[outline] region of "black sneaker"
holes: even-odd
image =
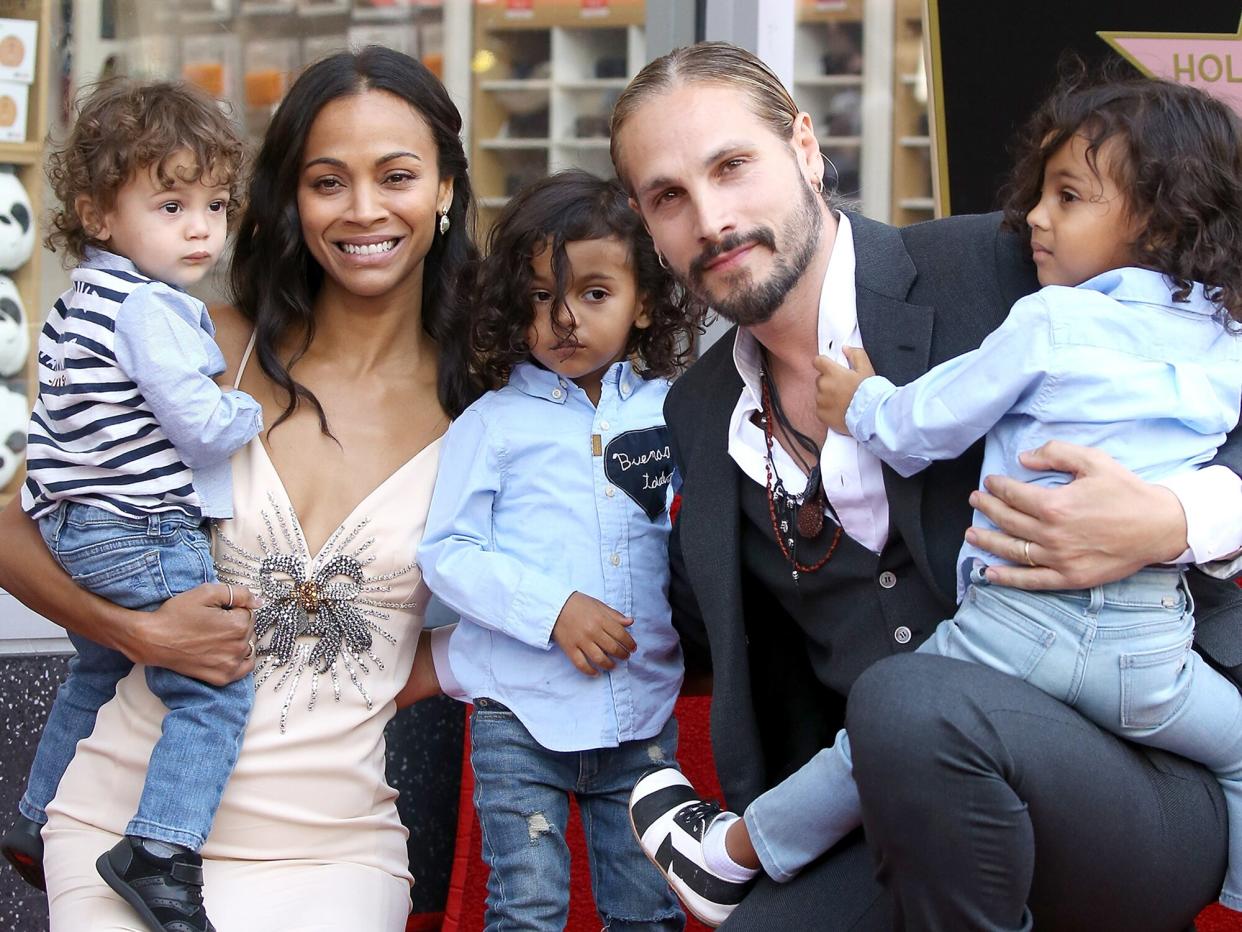
[[[723,811],[717,803],[700,799],[681,771],[671,766],[650,771],[639,780],[631,794],[629,805],[631,825],[643,851],[666,878],[670,887],[697,920],[712,927],[718,926],[726,920],[749,890],[752,882],[735,882],[715,874],[705,865],[702,842],[710,823]]]
[[[41,825],[19,814],[14,824],[0,840],[0,852],[26,882],[32,886],[42,891],[46,890],[43,866],[44,847],[41,835]]]
[[[167,858],[158,856],[146,848],[142,839],[127,835],[114,847],[99,857],[96,863],[97,870],[110,887],[137,911],[152,932],[216,932],[207,916],[202,899],[203,876],[200,855],[182,848]]]

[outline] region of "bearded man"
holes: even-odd
[[[833,207],[814,127],[767,66],[736,46],[708,43],[673,51],[645,67],[621,95],[612,118],[612,160],[666,265],[734,327],[675,384],[665,409],[683,489],[672,545],[672,602],[690,673],[712,674],[712,748],[729,807],[763,814],[763,850],[734,846],[712,807],[675,779],[635,795],[631,812],[645,848],[696,914],[732,929],[1031,929],[1185,929],[1219,889],[1225,868],[1226,824],[1221,791],[1210,771],[1173,755],[1128,744],[1019,679],[957,660],[911,653],[955,607],[955,562],[964,537],[1013,563],[988,569],[991,582],[1025,588],[1082,589],[1122,578],[1149,564],[1216,561],[1242,546],[1242,437],[1235,431],[1213,465],[1159,486],[1144,483],[1101,452],[1054,442],[1027,455],[1027,467],[1071,473],[1075,480],[1053,490],[995,477],[979,489],[982,445],[902,479],[848,436],[830,432],[815,416],[816,355],[845,363],[844,347],[864,347],[878,373],[900,385],[979,345],[1017,299],[1038,288],[1026,237],[1001,230],[999,215],[950,218],[898,230]],[[781,870],[780,858],[810,845],[798,816],[815,803],[815,789],[787,779],[848,724],[864,824],[795,877]],[[1231,585],[1194,572],[1200,648],[1223,668],[1242,664],[1242,608]],[[999,530],[969,530],[972,506],[980,509]]]

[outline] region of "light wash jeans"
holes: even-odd
[[[495,700],[476,698],[471,720],[471,761],[475,776],[474,801],[482,832],[483,856],[490,868],[485,931],[561,932],[568,914],[570,861],[565,835],[569,812],[569,794],[576,796],[587,844],[593,896],[605,930],[651,930],[655,932],[681,932],[686,920],[667,883],[641,850],[629,823],[628,800],[634,784],[652,767],[676,763],[676,723],[671,718],[657,737],[624,742],[617,747],[574,752],[550,751],[538,744],[513,712]]]
[[[1220,902],[1242,910],[1242,693],[1191,649],[1194,631],[1193,606],[1178,568],[1146,568],[1126,579],[1087,590],[1038,593],[991,585],[978,569],[954,618],[941,623],[919,651],[979,663],[1018,677],[1074,708],[1102,728],[1135,742],[1167,750],[1206,765],[1219,778],[1227,804],[1231,858]],[[848,736],[841,730],[833,746],[820,752],[798,771],[754,801],[743,815],[766,874],[784,883],[862,822],[859,801],[853,778]]]
[[[197,851],[206,839],[226,783],[235,764],[252,703],[253,685],[251,676],[222,687],[214,687],[163,668],[146,667],[147,686],[168,708],[160,737],[151,754],[139,808],[125,833],[182,845]],[[179,511],[162,512],[143,518],[126,518],[92,506],[70,501],[37,522],[48,548],[77,584],[125,608],[152,611],[174,595],[216,578],[208,540],[200,522]],[[68,677],[60,686],[41,737],[19,811],[40,825],[79,741],[92,733],[99,709],[113,697],[117,684],[134,666],[126,656],[79,635],[68,634],[78,653],[70,660]]]

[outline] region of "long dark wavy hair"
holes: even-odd
[[[1015,148],[1015,166],[1002,195],[1006,226],[1029,237],[1026,216],[1039,200],[1046,161],[1076,134],[1087,139],[1087,159],[1098,177],[1100,148],[1111,143],[1110,176],[1124,194],[1130,215],[1144,221],[1135,248],[1136,265],[1164,273],[1173,285],[1174,300],[1186,300],[1194,282],[1203,283],[1207,297],[1236,323],[1242,319],[1242,123],[1226,104],[1191,86],[1111,72],[1092,76],[1079,62],[1063,63],[1060,84],[1025,127]]]
[[[460,140],[461,116],[438,79],[426,67],[407,55],[376,45],[355,52],[338,53],[309,66],[293,84],[269,125],[255,163],[234,249],[231,278],[234,301],[255,326],[257,355],[264,373],[287,393],[289,403],[272,428],[288,418],[303,400],[315,407],[323,433],[330,433],[322,407],[312,392],[295,380],[290,370],[308,349],[315,332],[313,304],[325,274],[304,243],[297,200],[305,143],[316,115],[329,102],[371,90],[386,91],[406,101],[427,123],[436,142],[439,178],[452,177],[453,192],[447,236],[436,233],[424,261],[421,319],[424,330],[438,345],[438,398],[446,414],[455,418],[480,392],[469,371],[468,312],[465,301],[478,255],[473,244],[474,207],[465,154]],[[280,354],[281,343],[296,333],[301,341],[287,363]]]
[[[562,310],[552,321],[557,336],[568,337],[574,329],[573,314],[564,306],[571,265],[564,248],[568,242],[614,238],[627,245],[638,290],[651,321],[647,328],[631,328],[627,352],[644,378],[667,377],[684,368],[692,348],[691,336],[700,329],[706,308],[683,289],[661,265],[653,243],[638,214],[629,207],[627,194],[617,182],[605,180],[581,170],[567,170],[548,176],[522,189],[506,206],[490,232],[487,253],[477,276],[472,342],[476,366],[487,388],[498,388],[506,382],[514,365],[530,358],[529,332],[536,316],[531,291],[533,257],[545,249],[551,249],[551,268],[557,284],[551,305]]]

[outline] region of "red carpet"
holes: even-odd
[[[481,859],[481,839],[471,800],[472,786],[468,752],[464,761],[457,844],[448,900],[442,927],[443,932],[479,932],[483,927],[487,869]],[[676,711],[680,729],[681,766],[693,784],[707,795],[719,798],[720,793],[710,753],[708,713],[710,697],[682,697]],[[572,851],[570,916],[566,928],[571,932],[597,932],[599,925],[591,896],[584,843],[576,808],[572,807],[569,837]],[[1242,932],[1242,915],[1216,905],[1202,911],[1196,922],[1197,932]],[[413,932],[428,932],[436,927],[428,922],[434,917],[413,917],[409,929]],[[706,928],[692,921],[686,927],[697,932]]]

